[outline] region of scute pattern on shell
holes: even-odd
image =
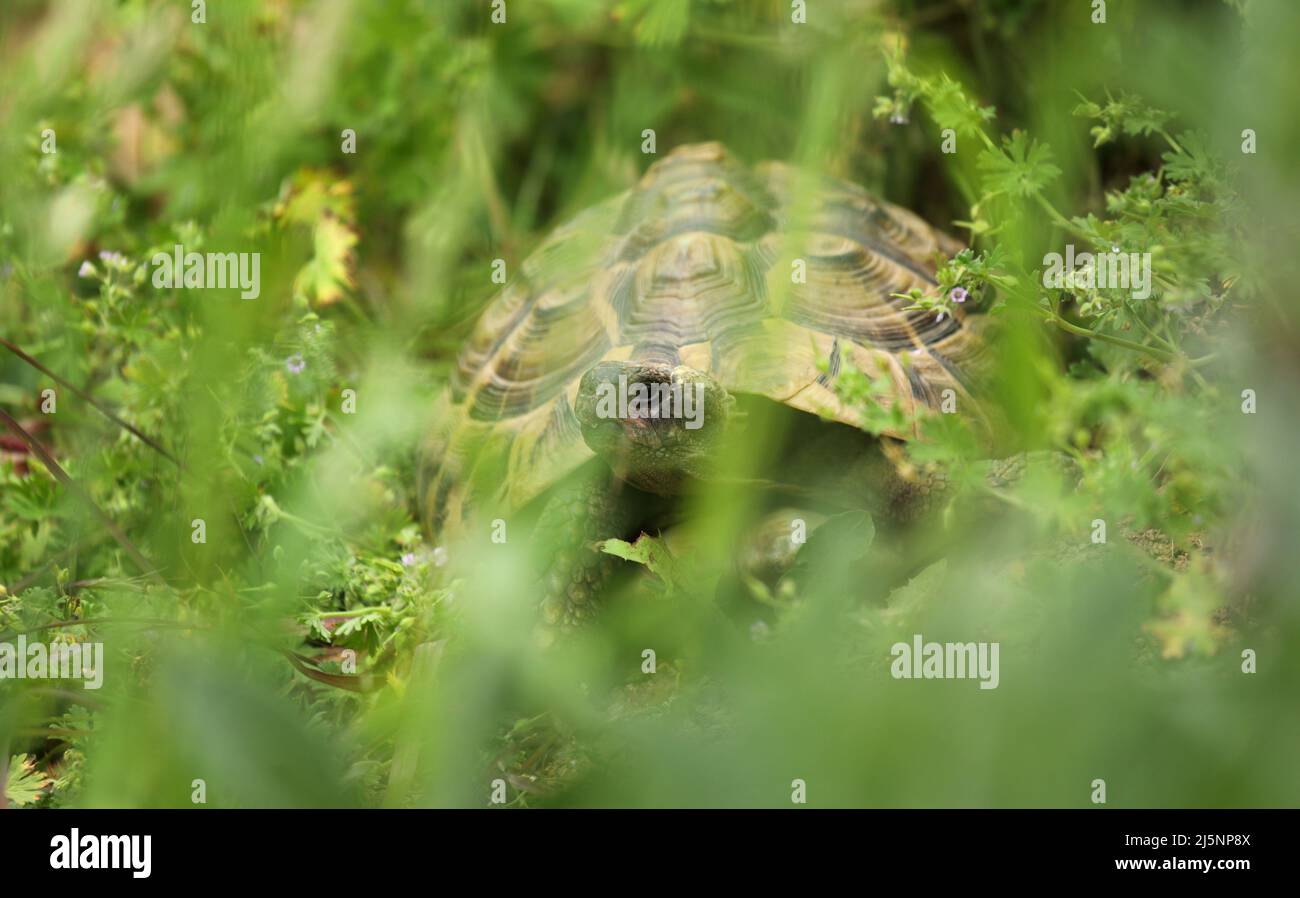
[[[959,311],[940,320],[932,313],[905,310],[910,301],[890,298],[914,287],[931,288],[936,256],[955,253],[961,246],[906,210],[878,200],[861,187],[772,162],[746,168],[717,143],[681,146],[650,167],[636,188],[590,208],[550,235],[485,311],[460,357],[450,393],[439,412],[441,426],[426,449],[426,524],[434,531],[460,515],[465,494],[453,484],[476,472],[502,487],[497,501],[509,509],[525,503],[592,455],[580,435],[571,405],[582,373],[599,360],[652,359],[706,370],[731,391],[757,393],[798,408],[858,424],[854,412],[837,401],[831,381],[848,359],[860,370],[892,381],[885,401],[936,407],[945,388],[970,401],[966,373],[979,368],[983,345]],[[807,281],[791,284],[791,261],[804,259]],[[818,357],[831,360],[829,375],[817,369]]]

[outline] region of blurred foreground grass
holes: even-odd
[[[486,805],[497,791],[510,805],[788,805],[796,778],[813,806],[1086,806],[1102,778],[1110,806],[1247,806],[1300,804],[1298,569],[1300,342],[1294,323],[1300,16],[1290,2],[1111,3],[1103,25],[1080,2],[811,2],[799,26],[786,2],[511,1],[500,25],[490,3],[212,2],[200,24],[183,2],[13,2],[0,10],[0,334],[164,444],[180,466],[101,417],[87,402],[7,352],[0,359],[0,407],[37,435],[148,563],[146,568],[21,444],[6,444],[0,481],[0,638],[104,643],[103,689],[51,680],[0,683],[0,761],[9,757],[8,802],[27,805],[190,806],[200,786],[212,806]],[[700,500],[685,531],[687,583],[633,576],[599,624],[545,650],[534,639],[536,580],[523,542],[427,546],[417,525],[415,453],[462,340],[491,293],[494,258],[513,271],[550,228],[640,176],[644,129],[654,129],[659,154],[685,141],[720,140],[748,162],[774,157],[862,183],[973,245],[944,275],[1002,324],[996,346],[1003,447],[1068,450],[1084,472],[1077,493],[1032,480],[1014,495],[1023,514],[920,534],[939,558],[904,585],[873,580],[862,529],[826,533],[828,564],[789,602],[742,619],[720,613],[711,589],[748,524],[748,496],[725,485]],[[1153,253],[1154,296],[1138,304],[1115,290],[1039,290],[1043,256],[1071,242]],[[1001,642],[1001,685],[890,679],[890,645],[912,637]],[[261,252],[261,293],[155,289],[146,263],[178,243],[199,251]],[[966,461],[961,435],[935,430],[913,460]],[[765,463],[750,446],[728,461],[738,471]],[[1093,520],[1109,522],[1108,545],[1092,546]]]

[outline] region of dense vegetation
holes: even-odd
[[[103,688],[36,679],[0,682],[0,794],[12,805],[288,805],[784,805],[799,778],[812,805],[1090,805],[1102,779],[1110,806],[1293,805],[1300,802],[1296,574],[1299,337],[1294,324],[1300,16],[1287,0],[1101,4],[1031,0],[808,0],[805,21],[783,0],[507,0],[501,24],[490,2],[223,0],[199,12],[182,0],[7,1],[0,10],[0,331],[0,639],[104,644]],[[431,544],[419,526],[418,451],[463,340],[494,291],[493,261],[512,273],[553,227],[640,177],[648,128],[660,155],[680,143],[719,139],[749,163],[774,158],[860,183],[945,229],[970,246],[940,267],[940,289],[912,298],[940,315],[956,302],[993,320],[998,454],[1040,449],[1071,456],[1078,482],[1038,475],[992,497],[1006,511],[982,520],[942,515],[913,537],[926,559],[897,580],[873,576],[873,522],[859,515],[817,531],[817,571],[773,592],[749,583],[748,611],[719,613],[717,594],[751,507],[733,482],[698,500],[684,541],[608,547],[634,557],[599,623],[547,645],[536,638],[536,579],[524,541]],[[913,636],[1001,642],[1000,687],[890,679],[890,645]],[[260,290],[158,288],[152,259],[178,245],[201,252],[260,252]],[[1059,286],[1042,286],[1049,253],[1151,253],[1149,297],[1070,273]],[[960,422],[936,415],[901,464],[945,466],[978,492],[976,440]],[[839,387],[877,432],[897,423],[873,403],[871,381],[849,372]]]

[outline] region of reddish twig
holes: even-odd
[[[28,364],[52,379],[61,386],[67,389],[99,411],[115,423],[129,432],[179,467],[179,461],[158,442],[118,416],[110,409],[87,393],[53,372],[12,342],[0,336],[0,344]]]
[[[80,499],[94,514],[124,550],[144,573],[163,582],[154,567],[80,485],[76,483],[58,463],[47,449],[38,441],[15,419],[0,408],[0,421],[24,441],[30,450],[50,471],[61,484]]]

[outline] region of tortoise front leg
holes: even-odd
[[[618,558],[601,552],[594,546],[603,539],[628,537],[640,522],[645,511],[640,495],[619,481],[606,469],[561,488],[546,502],[537,523],[536,540],[545,557],[544,562],[542,611],[546,625],[570,626],[595,616],[602,591],[621,562]]]

